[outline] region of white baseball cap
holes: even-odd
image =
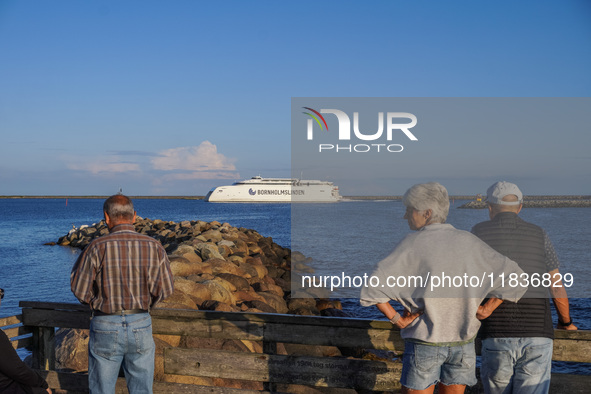
[[[523,195],[519,188],[514,184],[509,182],[501,181],[495,183],[487,189],[487,202],[494,204],[505,205],[518,205],[522,203],[523,199]],[[518,201],[503,201],[504,196],[505,197],[509,195],[513,195],[517,196]]]

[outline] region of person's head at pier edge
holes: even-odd
[[[1,305],[1,301],[4,297],[4,289],[0,288],[0,303]]]
[[[136,213],[134,210],[133,204],[130,198],[122,194],[118,194],[110,197],[104,202],[103,209],[106,223],[109,229],[110,229],[119,224],[134,224],[136,217]]]
[[[515,184],[504,181],[499,181],[490,186],[487,191],[487,199],[486,199],[488,207],[490,219],[493,219],[498,213],[505,212],[513,212],[518,214],[522,208],[523,195],[519,188]]]
[[[445,223],[450,207],[448,192],[444,186],[436,182],[429,182],[431,183],[417,184],[406,191],[403,197],[403,203],[406,207],[406,211],[403,218],[406,219],[411,230],[419,230],[433,223]]]

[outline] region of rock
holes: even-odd
[[[213,280],[217,282],[221,285],[227,290],[232,293],[236,292],[237,289],[236,288],[232,283],[218,276],[216,276]]]
[[[325,299],[320,299],[316,301],[316,308],[320,311],[324,310],[325,309],[332,309],[336,308],[336,307],[331,300]]]
[[[230,249],[235,248],[235,243],[229,240],[226,239],[228,238],[226,238],[216,244],[219,246],[226,246],[230,248]]]
[[[89,337],[88,330],[74,329],[59,329],[55,335],[56,349],[55,357],[56,365],[56,369],[69,372],[84,372],[88,371],[88,343]]]
[[[280,287],[283,291],[285,293],[287,293],[291,291],[291,285],[290,281],[287,281],[280,277],[275,277],[274,280],[276,285]]]
[[[350,317],[348,314],[343,311],[339,309],[333,308],[328,308],[324,309],[320,312],[321,316],[338,317]]]
[[[225,288],[218,282],[214,280],[208,280],[202,284],[206,286],[210,293],[210,299],[223,302],[230,305],[235,305],[236,301],[232,293]]]
[[[243,277],[236,275],[228,273],[221,273],[216,276],[220,278],[221,278],[233,284],[236,289],[236,291],[245,290],[249,290],[250,286],[247,280]]]
[[[259,295],[254,291],[235,291],[234,296],[237,302],[242,302],[251,301],[255,300],[264,302],[264,298]]]
[[[239,263],[238,266],[246,275],[242,276],[247,279],[254,278],[258,278],[259,276],[259,271],[253,266],[249,264],[245,263]]]
[[[247,278],[251,276],[244,271],[244,270],[232,263],[227,261],[222,258],[212,258],[207,260],[206,259],[206,263],[210,264],[214,275],[218,275],[222,273],[227,273]]]
[[[253,300],[251,301],[245,301],[244,304],[248,306],[250,308],[254,308],[262,312],[269,313],[277,313],[277,310],[265,302],[263,301],[257,300]]]
[[[195,282],[190,280],[176,277],[174,281],[175,292],[178,291],[188,295],[202,299],[208,299],[212,296],[208,286],[204,284]]]
[[[267,292],[275,294],[281,297],[283,297],[284,293],[282,289],[278,286],[273,284],[261,282],[260,282],[253,284],[253,289],[257,292]]]
[[[200,305],[200,309],[203,310],[208,310],[228,312],[236,312],[240,311],[240,309],[234,306],[229,305],[225,303],[218,301],[210,300],[206,300]]]
[[[279,313],[284,314],[288,312],[288,308],[286,302],[282,297],[272,293],[264,292],[257,292],[258,295],[262,297],[265,301],[265,303],[269,305]]]
[[[259,245],[255,242],[250,242],[246,244],[248,244],[249,254],[258,254],[262,253],[262,250]]]
[[[205,243],[197,243],[193,245],[203,261],[206,261],[210,259],[214,259],[214,258],[223,260],[223,256],[219,252],[217,245],[213,244]]]
[[[316,308],[316,300],[312,298],[294,298],[289,300],[288,305],[290,310],[294,310],[300,308]]]
[[[201,233],[201,236],[205,237],[205,238],[208,242],[212,242],[216,243],[221,242],[223,238],[221,232],[217,230],[212,229]]]
[[[169,256],[171,270],[174,276],[187,277],[191,275],[207,273],[212,273],[211,267],[209,264],[197,263],[190,263],[185,257],[179,256]]]
[[[156,308],[163,308],[186,309],[191,309],[198,310],[198,307],[191,297],[187,294],[175,288],[173,294],[169,297],[157,304]]]

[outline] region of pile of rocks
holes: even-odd
[[[304,315],[321,315],[321,309],[334,309],[339,304],[325,300],[314,300],[290,299],[290,286],[292,263],[292,255],[290,250],[274,243],[271,237],[264,237],[254,230],[234,227],[227,223],[196,221],[188,221],[176,222],[138,218],[135,223],[136,231],[159,240],[167,251],[175,281],[175,290],[173,295],[158,305],[167,308],[280,313],[288,313]],[[95,238],[108,233],[108,227],[102,222],[74,229],[57,241],[59,245],[83,248]],[[305,259],[301,254],[294,253],[295,265],[301,270],[306,270]]]

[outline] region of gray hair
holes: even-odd
[[[428,182],[430,183],[416,184],[407,190],[403,197],[404,206],[413,208],[419,211],[432,210],[432,222],[445,223],[447,217],[449,212],[449,205],[450,207],[448,192],[444,186],[436,182]]]
[[[126,196],[121,194],[117,194],[110,197],[104,202],[103,209],[108,215],[111,219],[116,220],[133,220],[134,214],[135,213],[134,209],[133,204],[130,198]]]

